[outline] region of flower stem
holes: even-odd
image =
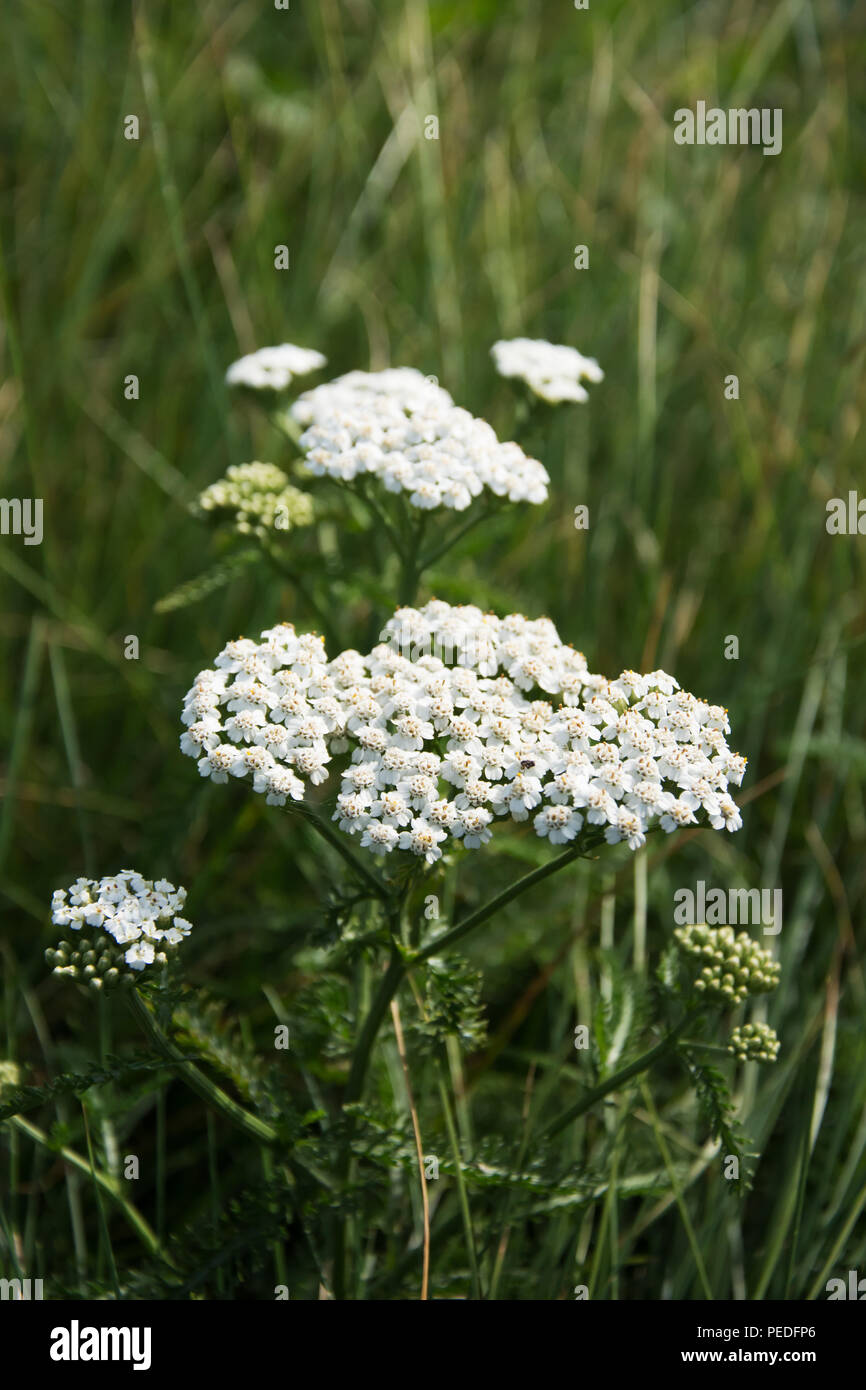
[[[379,505],[366,486],[361,483],[349,488],[367,507],[379,523],[387,535],[395,551],[403,562],[404,556],[404,549],[400,535],[394,528],[384,511]]]
[[[177,1065],[184,1080],[209,1106],[221,1112],[230,1122],[260,1143],[272,1144],[278,1141],[277,1131],[233,1100],[180,1052],[161,1029],[147,1003],[135,988],[129,997],[133,1013],[149,1038],[166,1059]]]
[[[296,422],[287,409],[278,411],[268,412],[269,420],[272,425],[296,446],[300,453],[300,440],[304,428]]]
[[[344,1098],[344,1105],[353,1103],[361,1098],[369,1057],[379,1028],[406,972],[406,966],[399,952],[393,947],[387,969],[381,980],[360,1033],[353,1058]]]
[[[323,839],[327,841],[351,868],[354,874],[379,898],[384,901],[390,901],[390,894],[379,878],[362,863],[349,848],[343,836],[336,831],[313,810],[301,802],[292,802],[288,809],[297,813],[312,825]]]
[[[279,574],[293,585],[320,625],[327,649],[333,651],[342,645],[327,613],[318,602],[311,590],[295,569],[285,562],[277,549],[270,545],[267,541],[262,541],[262,551]]]
[[[412,965],[448,949],[476,927],[484,922],[515,898],[576,859],[583,856],[582,848],[571,846],[563,853],[509,885],[491,901],[465,918],[441,936],[433,940],[414,957]]]
[[[463,1168],[463,1160],[458,1136],[446,1085],[443,1077],[441,1062],[437,1060],[437,1079],[446,1127],[453,1158],[458,1198],[471,1277],[473,1299],[481,1300],[482,1293],[475,1240]]]
[[[493,513],[495,509],[491,507],[481,508],[465,523],[454,531],[440,544],[424,555],[419,562],[419,574],[447,553],[453,546],[482,521],[488,519]]]
[[[362,1094],[371,1052],[380,1026],[403,979],[416,964],[442,952],[487,920],[510,901],[584,854],[590,845],[570,847],[554,859],[525,875],[505,889],[484,907],[477,910],[408,960],[404,960],[395,943],[392,948],[388,966],[381,980],[361,1029],[355,1049],[343,1101],[343,1107],[357,1102]],[[347,1218],[341,1218],[337,1224],[334,1260],[334,1294],[337,1299],[345,1298],[347,1285]],[[346,1186],[351,1168],[351,1142],[354,1126],[349,1116],[338,1172],[339,1185]],[[399,906],[392,910],[392,937],[399,940]]]
[[[411,549],[401,556],[400,577],[398,589],[398,606],[412,606],[416,596],[420,575],[417,558]]]
[[[343,1108],[360,1100],[372,1048],[380,1026],[405,974],[405,964],[396,946],[392,946],[388,967],[381,980],[361,1029],[355,1049],[343,1101]],[[347,1238],[348,1216],[338,1217],[334,1253],[334,1294],[337,1301],[346,1298],[347,1278]],[[338,1183],[343,1188],[348,1181],[351,1169],[351,1143],[354,1130],[354,1116],[347,1116],[345,1132],[338,1167]]]

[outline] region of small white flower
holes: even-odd
[[[629,847],[633,852],[645,845],[645,836],[639,816],[625,808],[620,808],[615,825],[608,826],[605,831],[605,839],[610,844],[615,844],[624,838],[627,842]]]
[[[722,797],[719,801],[719,809],[717,815],[710,815],[710,824],[715,829],[724,829],[733,832],[741,828],[742,821],[739,809],[729,797]]]
[[[522,379],[534,394],[551,404],[566,402],[585,402],[590,398],[581,383],[583,379],[596,383],[603,380],[603,373],[596,359],[585,357],[572,346],[550,344],[547,340],[517,339],[496,341],[491,350],[497,372],[504,377]]]
[[[676,830],[697,822],[692,808],[679,799],[674,799],[667,811],[660,819],[660,825],[668,834]]]
[[[391,852],[397,845],[400,838],[396,829],[390,824],[380,821],[371,821],[365,826],[361,840],[361,846],[369,848],[374,852]]]
[[[241,385],[254,389],[268,389],[281,392],[289,387],[294,377],[309,374],[325,366],[327,360],[320,352],[286,343],[282,345],[262,348],[235,361],[226,371],[226,382],[230,385]]]
[[[136,971],[142,971],[147,964],[153,963],[155,955],[155,947],[150,940],[136,942],[126,950],[124,958],[129,967]]]
[[[440,858],[442,853],[438,843],[446,836],[445,830],[420,818],[413,818],[410,830],[402,832],[399,837],[399,848],[409,850],[417,856],[422,857],[429,864]]]
[[[583,825],[583,817],[577,812],[564,805],[550,805],[536,815],[533,822],[538,836],[546,836],[554,844],[568,843],[574,839]]]

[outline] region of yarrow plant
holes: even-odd
[[[325,421],[336,413],[344,412],[363,415],[382,411],[395,406],[410,414],[449,410],[454,406],[453,398],[436,380],[411,367],[397,367],[373,372],[354,370],[301,394],[290,408],[289,416],[305,428],[317,422]]]
[[[689,990],[709,1005],[727,1009],[744,1004],[750,997],[771,993],[780,981],[780,966],[769,951],[750,938],[747,932],[736,933],[728,926],[713,928],[704,923],[676,928],[674,936],[681,955],[689,968]],[[754,1022],[734,1027],[727,1050],[739,1060],[775,1061],[780,1045],[773,1029],[762,1023]]]
[[[321,838],[324,919],[304,957],[304,976],[314,981],[297,1004],[297,1089],[311,1091],[313,1111],[266,1079],[262,1061],[218,1038],[166,966],[191,926],[181,914],[185,891],[129,871],[95,882],[84,878],[53,896],[52,921],[67,934],[46,953],[57,974],[95,989],[125,981],[129,1003],[156,1052],[211,1107],[269,1153],[284,1140],[290,1153],[282,1195],[314,1252],[316,1287],[339,1299],[365,1293],[372,1252],[360,1239],[393,1201],[395,1168],[418,1176],[424,1196],[422,1298],[427,1296],[430,1242],[429,1177],[409,1073],[418,1065],[441,1102],[470,1256],[466,1285],[476,1298],[497,1285],[498,1265],[483,1272],[475,1254],[467,1192],[470,1180],[519,1203],[564,1202],[558,1135],[615,1092],[627,1107],[633,1079],[677,1055],[694,1079],[726,1153],[740,1152],[722,1079],[700,1059],[707,1046],[737,1061],[774,1060],[779,1041],[764,1023],[738,1024],[723,1050],[714,1045],[720,1016],[776,986],[780,967],[748,934],[696,926],[667,935],[651,986],[635,911],[635,975],[617,975],[608,927],[584,1083],[576,1101],[569,1081],[557,1115],[539,1129],[536,1153],[508,1153],[509,1135],[494,1136],[496,1162],[466,1150],[451,1107],[466,1104],[460,1050],[484,1045],[480,973],[454,949],[570,865],[628,864],[646,904],[647,837],[697,829],[736,832],[742,823],[735,797],[747,760],[728,746],[728,711],[686,691],[665,670],[597,674],[547,619],[416,597],[426,571],[494,510],[544,504],[551,482],[543,465],[457,404],[447,390],[411,367],[347,373],[273,409],[270,420],[298,449],[293,463],[239,463],[201,493],[193,509],[228,528],[228,558],[263,555],[291,580],[310,616],[230,640],[187,689],[181,716],[180,749],[213,784],[245,783],[269,805],[298,817]],[[397,591],[358,647],[324,637],[335,615],[324,558],[317,589],[313,549],[328,505],[313,500],[321,483],[349,495],[365,551],[382,541],[393,550],[372,592]],[[548,401],[586,399],[580,380],[601,381],[599,364],[569,348],[521,339],[494,345],[496,366]],[[325,364],[322,355],[285,344],[234,363],[229,380],[279,394],[296,376]],[[364,1097],[388,1016],[406,1084],[412,1139],[400,1118]],[[223,558],[219,569],[177,592],[164,607],[179,606],[230,580],[236,568]],[[531,865],[518,877],[501,876],[506,853]],[[633,1041],[645,1027],[660,1035],[638,1056]],[[471,516],[456,532],[435,525],[462,511]],[[418,1239],[411,1214],[404,1242],[411,1253]],[[237,535],[254,540],[252,550],[230,550]],[[240,1100],[215,1084],[220,1070]],[[571,1186],[568,1203],[591,1201]],[[180,1051],[171,1033],[201,1054]]]
[[[229,369],[229,380],[256,389],[273,425],[298,450],[291,475],[270,460],[232,465],[224,478],[201,491],[192,510],[231,528],[231,536],[252,535],[261,545],[260,554],[245,554],[233,565],[224,559],[160,601],[164,611],[195,602],[230,581],[237,567],[261,558],[307,593],[312,609],[320,615],[331,607],[326,589],[316,582],[330,569],[330,562],[306,550],[303,571],[312,573],[309,587],[277,532],[312,526],[315,519],[314,496],[325,485],[364,507],[374,539],[386,539],[398,568],[397,598],[410,603],[427,569],[447,553],[466,533],[496,511],[510,505],[541,505],[548,499],[549,477],[545,467],[513,441],[502,443],[489,423],[455,404],[450,392],[412,367],[389,368],[374,372],[355,370],[303,393],[287,408],[281,396],[295,374],[316,369],[326,361],[320,353],[285,345],[243,358]],[[466,513],[457,529],[449,529],[449,518]],[[322,534],[311,533],[321,553]],[[368,545],[359,558],[369,564]]]
[[[693,958],[700,968],[694,982],[694,988],[719,1001],[731,1005],[744,1002],[749,995],[771,991],[778,984],[780,967],[768,951],[753,941],[746,932],[735,933],[731,927],[712,928],[703,924],[675,929],[674,934],[683,951]]]

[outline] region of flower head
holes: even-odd
[[[284,391],[290,386],[294,377],[309,374],[325,366],[327,359],[318,351],[286,343],[278,346],[266,347],[242,357],[231,364],[226,373],[226,384],[258,390]]]
[[[323,782],[331,755],[325,735],[341,732],[346,718],[339,700],[339,685],[329,671],[323,640],[315,635],[298,635],[291,624],[285,623],[263,632],[259,643],[243,638],[228,643],[216,659],[215,669],[200,672],[185,698],[182,720],[186,728],[181,738],[181,752],[196,758],[201,775],[225,783],[229,776],[251,779],[255,790],[264,793],[269,803],[280,805],[303,798],[305,781]]]
[[[68,889],[57,889],[52,896],[52,922],[76,935],[70,940],[61,940],[57,948],[46,951],[46,961],[54,966],[54,972],[87,983],[95,990],[135,978],[148,966],[167,964],[167,948],[173,948],[191,931],[191,924],[180,914],[187,892],[162,879],[155,883],[128,869],[96,881],[80,878]]]
[[[669,833],[688,825],[708,825],[733,831],[741,826],[739,812],[729,793],[729,784],[740,785],[746,761],[729,751],[721,727],[727,728],[727,713],[678,688],[676,680],[661,670],[644,675],[625,670],[615,681],[590,676],[577,693],[567,689],[562,707],[552,712],[547,728],[561,752],[564,765],[562,772],[544,785],[544,800],[569,808],[602,827],[608,844],[625,840],[633,851],[641,847],[650,828],[657,826]],[[535,821],[538,834],[551,834],[549,816],[543,811]]]
[[[741,1004],[748,996],[769,992],[777,986],[780,976],[780,966],[770,953],[752,940],[746,932],[735,933],[731,927],[712,928],[704,924],[676,928],[674,934],[682,950],[691,957],[697,973],[693,986],[707,998],[725,1005]]]
[[[236,530],[242,534],[255,534],[262,537],[274,530],[283,531],[310,524],[313,519],[313,503],[309,495],[292,486],[284,472],[273,464],[255,461],[229,467],[224,478],[212,484],[201,493],[196,504],[201,513],[232,513]]]
[[[590,398],[581,383],[583,379],[596,383],[603,381],[603,373],[595,359],[585,357],[572,346],[552,344],[548,341],[520,338],[512,340],[501,340],[495,343],[491,350],[497,372],[504,377],[522,379],[534,394],[549,403],[584,402]]]
[[[682,824],[712,825],[723,812],[729,782],[741,779],[745,763],[726,748],[726,713],[681,690],[665,672],[624,672],[615,682],[589,672],[583,654],[562,642],[552,621],[512,614],[502,618],[474,607],[432,600],[421,608],[399,607],[367,655],[349,649],[330,661],[320,637],[298,635],[291,623],[227,644],[212,670],[200,672],[185,699],[181,750],[197,759],[201,774],[219,782],[247,778],[276,805],[304,797],[307,783],[324,783],[338,758],[341,784],[332,815],[343,832],[359,836],[363,847],[380,854],[404,849],[432,863],[453,843],[476,849],[491,839],[498,818],[532,822],[537,834],[559,844],[572,842],[585,826],[636,851],[653,825],[671,830]]]
[[[306,427],[299,443],[306,452],[306,466],[317,476],[325,475],[345,483],[366,475],[374,476],[387,491],[406,494],[411,505],[425,511],[440,507],[461,512],[485,490],[511,501],[545,502],[549,478],[541,462],[527,457],[516,443],[501,443],[490,425],[455,405],[448,393],[412,369],[400,368],[378,373],[356,372],[304,394],[291,408],[291,415]]]
[[[763,1023],[748,1023],[735,1028],[732,1032],[727,1050],[740,1061],[753,1061],[774,1062],[779,1052],[780,1042],[774,1029]]]

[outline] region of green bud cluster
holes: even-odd
[[[762,1023],[749,1023],[733,1029],[727,1050],[740,1061],[744,1062],[749,1060],[771,1062],[776,1060],[781,1045],[774,1029]]]
[[[274,531],[287,531],[299,526],[309,525],[313,519],[313,503],[310,496],[291,485],[286,474],[274,464],[255,461],[229,467],[225,476],[205,489],[198,498],[197,507],[200,512],[234,512],[234,527],[241,534],[253,534],[263,538]]]
[[[735,933],[731,927],[711,928],[704,924],[676,928],[674,934],[681,948],[692,957],[699,971],[694,982],[695,989],[712,999],[727,1005],[741,1004],[748,996],[769,992],[777,986],[780,976],[780,967],[769,952],[752,940],[746,932]]]
[[[140,980],[140,974],[130,969],[125,960],[125,946],[117,944],[106,932],[95,930],[92,936],[76,935],[74,942],[61,940],[56,948],[48,948],[45,953],[46,962],[53,967],[53,973],[73,979],[97,992],[107,988]],[[154,964],[165,964],[168,958],[164,952],[156,953]]]

